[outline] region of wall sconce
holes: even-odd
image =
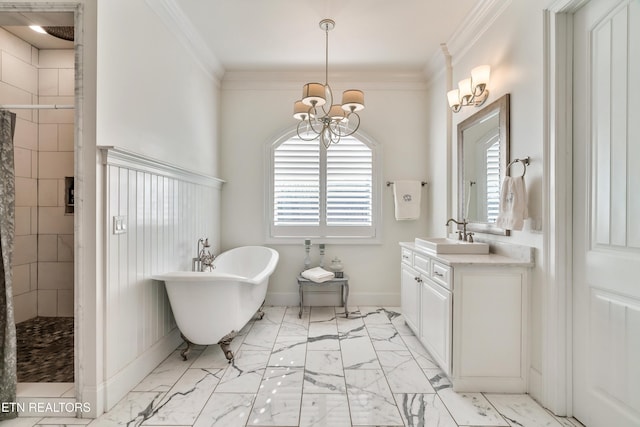
[[[460,81],[457,88],[447,92],[447,97],[449,106],[454,113],[459,112],[463,106],[468,106],[472,105],[477,107],[483,104],[488,97],[489,92],[486,88],[489,81],[490,73],[490,65],[482,65],[471,70],[471,77]]]

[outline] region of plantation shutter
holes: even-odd
[[[499,213],[500,201],[500,146],[499,141],[490,146],[486,152],[486,167],[487,171],[486,175],[487,201],[487,222],[491,223],[495,222]]]
[[[320,152],[318,143],[311,143],[303,141],[296,137],[288,140],[278,146],[274,152],[274,169],[273,173],[274,181],[274,225],[287,225],[308,226],[319,225],[320,221]]]
[[[342,138],[339,143],[331,146],[326,152],[327,157],[326,164],[326,222],[328,226],[372,226],[372,201],[373,197],[372,184],[372,150],[365,144],[355,139],[356,138]]]

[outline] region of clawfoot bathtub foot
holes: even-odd
[[[223,352],[229,363],[233,360],[234,356],[230,348],[230,344],[232,340],[236,337],[238,333],[233,329],[231,332],[220,339],[219,344]]]
[[[185,342],[187,345],[187,347],[180,352],[182,353],[180,353],[183,359],[185,362],[193,344],[181,333],[181,337]]]
[[[256,315],[258,319],[258,320],[262,320],[265,314],[265,313],[263,310],[265,303],[266,300],[263,300],[263,302],[260,307],[257,311]]]

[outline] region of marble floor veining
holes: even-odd
[[[407,426],[441,427],[500,426],[538,427],[580,427],[578,421],[553,416],[527,395],[480,393],[455,393],[445,376],[405,324],[398,308],[358,307],[346,319],[341,307],[314,307],[305,309],[302,318],[298,319],[298,307],[267,307],[265,319],[251,321],[231,343],[236,357],[230,365],[218,346],[196,346],[188,361],[183,362],[177,349],[111,410],[95,420],[64,420],[53,418],[24,418],[0,423],[0,427],[19,426],[23,427],[83,424],[93,427],[128,426],[191,426],[195,427],[258,426]]]

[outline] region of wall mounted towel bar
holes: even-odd
[[[388,187],[394,184],[394,182],[392,181],[387,181],[386,183],[386,187],[387,185]],[[421,185],[423,186],[427,185],[427,182],[425,181],[421,181]]]

